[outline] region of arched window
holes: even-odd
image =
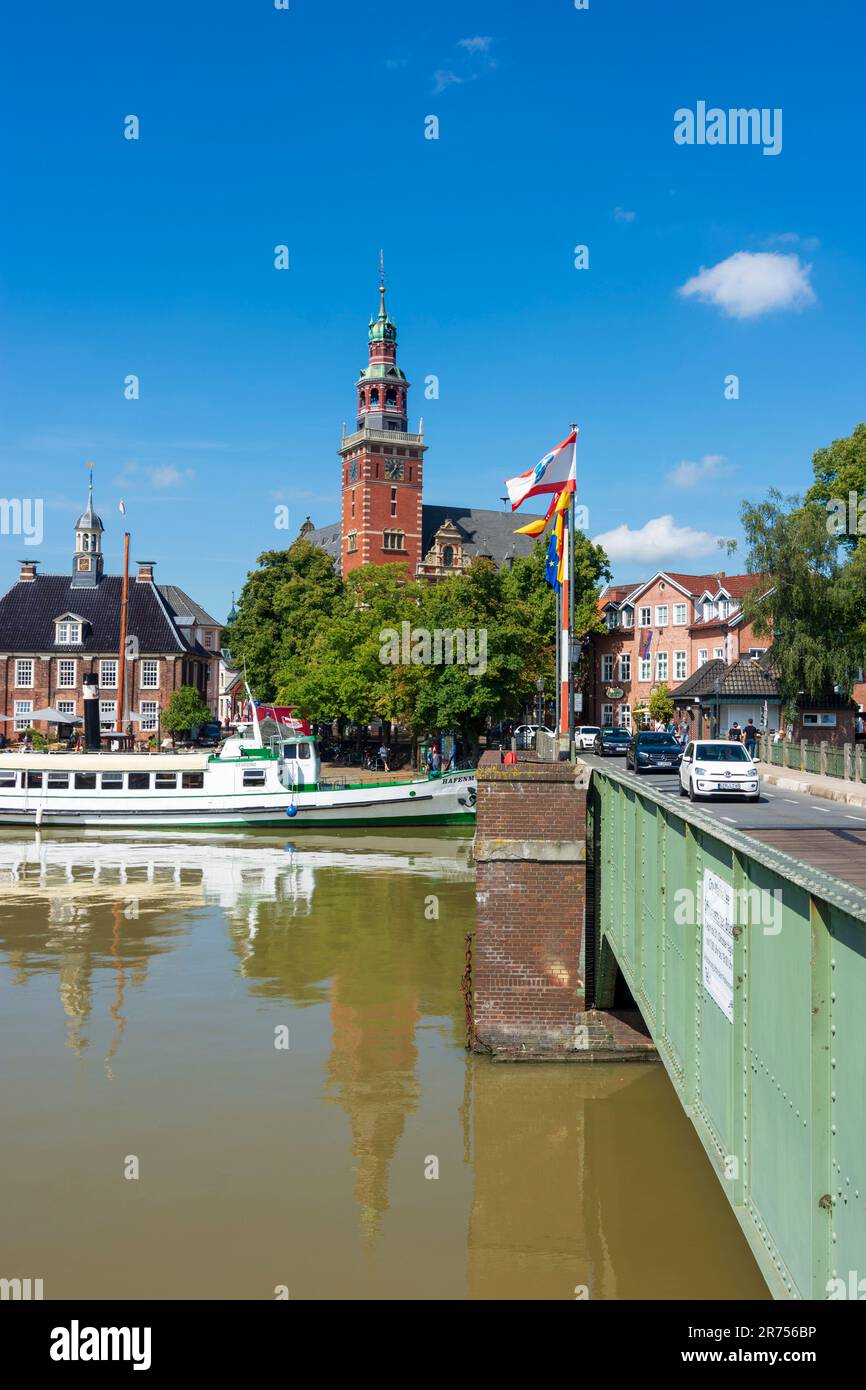
[[[397,402],[397,396],[394,388],[389,388],[386,393],[386,408],[396,408]]]
[[[378,388],[372,388],[370,392],[369,403],[371,408],[374,406],[378,406],[379,402],[379,393]]]
[[[443,547],[442,558],[443,567],[452,567],[454,563],[454,551],[453,546],[447,545]]]

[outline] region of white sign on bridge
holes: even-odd
[[[733,1025],[733,958],[734,896],[732,887],[709,869],[705,869],[703,877],[702,910],[702,973],[704,987]]]

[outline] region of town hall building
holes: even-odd
[[[417,433],[409,430],[408,397],[410,384],[397,362],[397,330],[385,307],[385,280],[381,281],[379,315],[370,319],[368,362],[355,384],[357,396],[356,428],[349,433],[344,426],[340,449],[342,510],[341,520],[317,529],[308,517],[300,534],[332,556],[337,570],[345,576],[363,564],[403,562],[412,578],[435,581],[466,569],[476,557],[490,558],[500,567],[532,551],[534,539],[515,534],[515,527],[534,518],[522,513],[517,523],[509,509],[501,512],[455,505],[430,505],[423,502],[426,443],[421,420]]]

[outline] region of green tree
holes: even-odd
[[[860,423],[850,436],[835,440],[830,446],[816,450],[812,460],[815,482],[806,495],[805,501],[823,504],[827,520],[833,525],[834,517],[841,526],[838,532],[838,542],[851,551],[866,541],[866,424]],[[856,495],[852,515],[849,506],[850,494]]]
[[[268,701],[274,700],[284,671],[306,663],[311,644],[322,629],[327,626],[344,588],[327,553],[300,537],[286,550],[265,552],[257,558],[259,568],[248,575],[237,604],[237,619],[225,629],[224,641],[238,669],[246,668],[248,679],[257,698]]]
[[[757,576],[772,576],[759,581],[743,600],[744,619],[753,622],[756,636],[772,638],[773,661],[789,716],[800,692],[819,699],[835,686],[850,691],[853,669],[866,661],[862,594],[866,559],[864,546],[846,559],[837,537],[828,533],[826,508],[817,500],[803,504],[798,497],[785,498],[773,489],[764,503],[744,503],[741,514],[748,545],[748,567]]]
[[[662,682],[650,694],[647,707],[650,718],[654,721],[659,721],[666,724],[673,718],[675,705],[668,686],[666,682]]]
[[[168,706],[161,717],[161,724],[171,733],[181,733],[202,725],[212,719],[211,711],[198,690],[194,687],[187,685],[178,688],[171,695]]]

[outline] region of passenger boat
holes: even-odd
[[[287,734],[273,721],[256,719],[224,742],[217,752],[147,753],[94,752],[68,753],[0,752],[0,824],[121,828],[273,827],[310,828],[473,825],[475,817],[476,779],[472,770],[354,785],[330,785],[322,780],[316,740],[310,736]]]

